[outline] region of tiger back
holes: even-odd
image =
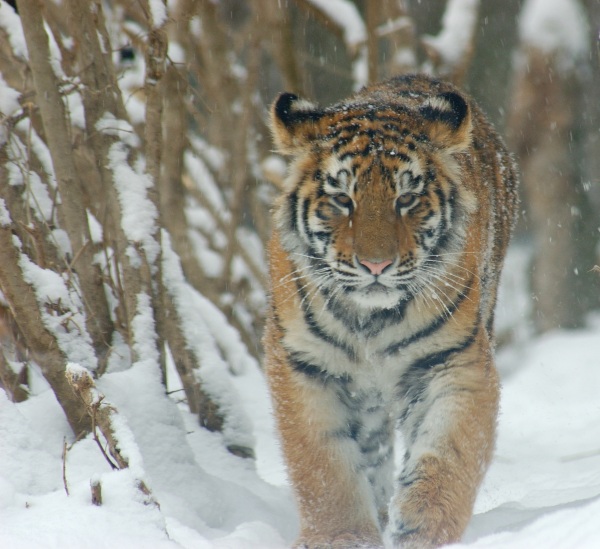
[[[275,207],[273,232],[269,249],[271,286],[270,305],[264,339],[266,370],[285,459],[298,504],[301,530],[297,545],[303,547],[380,547],[384,536],[396,547],[433,547],[459,540],[472,513],[476,492],[492,456],[499,396],[498,380],[493,361],[493,317],[500,271],[515,219],[517,182],[514,165],[502,142],[473,101],[449,84],[417,75],[396,78],[365,89],[328,109],[283,93],[272,106],[271,125],[277,150],[291,159],[284,190]],[[403,469],[394,481],[394,429],[400,429],[404,444]]]

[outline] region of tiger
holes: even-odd
[[[502,265],[516,217],[518,177],[516,165],[495,129],[472,99],[453,85],[426,75],[404,75],[366,88],[327,108],[290,93],[282,93],[270,108],[270,126],[277,153],[290,157],[283,191],[274,201],[272,233],[268,247],[270,286],[264,338],[265,370],[283,454],[300,517],[300,534],[294,546],[308,549],[374,547],[436,547],[460,540],[471,517],[477,492],[493,455],[499,403],[499,378],[494,363],[494,309]]]

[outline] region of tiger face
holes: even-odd
[[[458,94],[447,93],[392,108],[389,103],[363,102],[359,99],[323,110],[290,94],[283,94],[275,104],[273,112],[274,135],[280,149],[294,157],[287,184],[287,193],[280,202],[276,219],[286,249],[305,275],[309,273],[322,291],[362,309],[391,308],[430,287],[437,280],[443,279],[464,236],[469,217],[476,208],[475,196],[463,185],[459,185],[461,151],[470,145],[471,122],[467,102]]]

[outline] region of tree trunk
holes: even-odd
[[[575,71],[562,72],[556,64],[556,58],[530,46],[525,50],[516,77],[508,130],[510,147],[518,154],[522,171],[523,188],[527,207],[526,223],[534,238],[534,255],[531,266],[531,286],[534,299],[534,323],[539,332],[561,327],[570,328],[583,324],[584,315],[597,300],[591,280],[596,237],[585,230],[589,207],[582,188],[580,166],[576,159],[581,145],[578,135],[578,114],[581,104],[582,87]]]

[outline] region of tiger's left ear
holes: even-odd
[[[296,154],[306,147],[317,135],[317,124],[324,114],[322,110],[315,104],[299,98],[295,95],[290,93],[282,93],[273,104],[271,108],[271,115],[270,126],[275,144],[279,153],[292,155]]]
[[[430,139],[437,145],[454,152],[460,152],[470,147],[472,141],[471,134],[472,129],[471,110],[465,98],[454,92],[447,92],[427,99],[418,110],[425,120]]]

